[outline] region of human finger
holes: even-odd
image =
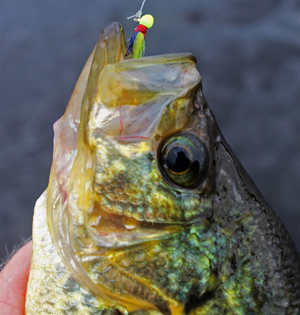
[[[25,315],[25,303],[26,291],[29,274],[31,258],[32,248],[32,242],[29,242],[18,251],[0,273],[0,307],[2,315]]]

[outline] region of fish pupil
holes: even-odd
[[[167,166],[172,172],[177,173],[182,173],[188,170],[190,166],[191,161],[190,158],[188,151],[182,147],[177,146],[170,149],[167,156],[166,162]]]

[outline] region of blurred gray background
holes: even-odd
[[[236,154],[267,200],[283,220],[296,244],[300,248],[300,14],[300,0],[147,0],[143,13],[152,13],[156,23],[146,36],[147,55],[177,52],[191,52],[198,58],[198,69],[202,76],[205,95],[218,120],[221,129]],[[1,74],[0,95],[1,99],[0,148],[0,257],[4,257],[6,249],[11,252],[14,244],[31,235],[31,225],[34,203],[47,185],[52,156],[52,125],[63,113],[76,81],[102,29],[113,20],[123,23],[128,40],[132,35],[136,24],[132,21],[127,21],[126,17],[136,13],[143,0],[1,0],[0,56]]]

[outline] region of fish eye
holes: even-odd
[[[170,137],[162,143],[159,153],[159,167],[164,177],[167,181],[183,188],[193,188],[198,186],[206,179],[209,168],[209,153],[205,144],[193,134],[185,133],[180,133]]]

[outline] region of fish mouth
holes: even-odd
[[[90,236],[93,238],[96,246],[112,249],[127,247],[151,241],[169,238],[183,229],[183,224],[176,224],[139,221],[131,217],[124,215],[112,214],[99,209],[97,212],[97,217],[92,217],[88,218],[88,228]]]

